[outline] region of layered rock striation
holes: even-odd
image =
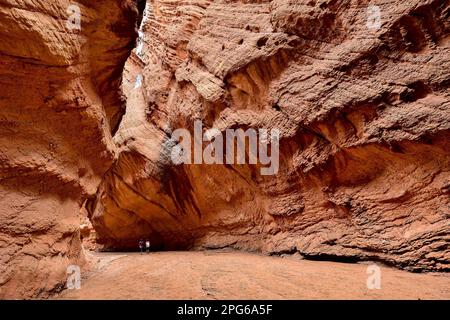
[[[309,259],[377,260],[410,270],[448,271],[450,259],[450,130],[449,78],[450,72],[449,1],[326,1],[281,0],[265,1],[153,0],[147,2],[140,32],[140,44],[126,64],[124,82],[127,98],[126,112],[114,138],[119,150],[118,160],[105,175],[96,197],[88,200],[87,207],[100,241],[110,248],[134,248],[139,238],[150,238],[153,246],[164,249],[211,248],[229,247],[272,254],[298,252]],[[192,130],[194,120],[201,120],[205,129],[264,128],[280,130],[280,170],[275,176],[262,176],[258,165],[175,165],[170,158],[172,132],[180,127]],[[381,13],[380,28],[372,28],[370,5],[377,5]]]
[[[67,267],[72,264],[82,265],[84,260],[80,240],[80,221],[78,216],[84,199],[95,194],[102,177],[116,158],[116,148],[111,138],[124,112],[124,100],[120,88],[123,66],[135,44],[138,12],[134,1],[98,1],[80,0],[75,3],[64,0],[51,1],[39,0],[0,0],[0,298],[24,298],[45,297],[65,284]]]
[[[328,259],[348,261],[376,260],[414,271],[449,271],[450,253],[450,81],[450,3],[446,0],[407,1],[297,0],[204,0],[92,1],[0,0],[0,209],[0,298],[44,298],[63,287],[68,265],[83,265],[84,257],[80,239],[80,213],[87,211],[100,243],[111,250],[136,248],[137,239],[148,238],[158,249],[189,249],[230,248],[274,254],[299,253],[308,259]],[[175,164],[171,158],[174,131],[181,128],[191,130],[198,119],[205,129],[276,129],[280,131],[279,169],[275,175],[261,175],[261,164]],[[90,223],[83,223],[83,237],[92,240]],[[79,9],[80,28],[74,28],[72,19]],[[372,16],[379,10],[380,18]]]

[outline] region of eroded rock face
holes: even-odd
[[[113,248],[135,247],[138,238],[149,237],[154,246],[167,249],[230,247],[267,253],[299,252],[307,257],[353,260],[376,259],[411,270],[449,270],[450,210],[450,114],[449,81],[450,74],[449,1],[423,1],[415,0],[396,2],[370,1],[381,9],[382,26],[379,30],[367,29],[368,1],[314,1],[304,0],[242,1],[181,1],[147,0],[146,14],[142,26],[143,46],[127,61],[125,81],[128,99],[126,113],[114,139],[120,150],[119,159],[106,174],[96,199],[90,200],[87,206],[101,241]],[[202,120],[206,128],[280,128],[280,172],[274,176],[261,176],[257,165],[173,165],[168,154],[168,141],[172,131],[178,128],[191,128],[195,119]]]
[[[84,198],[94,195],[102,177],[115,159],[116,150],[111,134],[117,127],[123,112],[123,100],[119,89],[123,66],[134,44],[138,14],[135,2],[114,0],[100,1],[80,0],[75,3],[66,0],[40,1],[0,0],[0,298],[16,298],[45,297],[65,284],[67,266],[71,264],[83,265],[83,254],[81,249],[78,214]],[[81,14],[81,29],[67,27],[68,18],[75,12],[68,9],[70,5],[77,5]]]

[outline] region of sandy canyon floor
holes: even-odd
[[[450,274],[429,273],[425,274],[410,273],[387,267],[381,265],[381,289],[368,290],[367,285],[367,264],[355,264],[302,260],[294,256],[282,258],[248,253],[213,251],[204,252],[161,252],[145,254],[133,253],[92,253],[96,265],[93,270],[82,276],[81,288],[77,290],[65,290],[55,298],[62,299],[450,299]]]

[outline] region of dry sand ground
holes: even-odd
[[[160,252],[141,255],[137,253],[93,253],[97,264],[94,270],[84,275],[80,290],[65,290],[56,298],[65,299],[420,299],[450,299],[450,274],[416,274],[381,266],[382,278],[380,290],[368,290],[366,283],[368,277],[366,264],[352,264],[302,260],[292,257],[288,258],[272,257],[247,253],[206,251],[208,252]]]

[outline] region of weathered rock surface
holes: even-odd
[[[111,134],[116,129],[122,115],[124,105],[119,88],[123,66],[135,42],[138,12],[134,1],[107,0],[101,1],[79,0],[75,3],[64,0],[51,1],[41,0],[0,0],[0,298],[20,298],[43,297],[64,286],[68,264],[83,264],[78,217],[83,199],[94,194],[102,177],[114,160],[116,150]],[[67,21],[73,12],[68,9],[71,4],[79,5],[81,16],[81,30],[68,28]]]
[[[142,23],[140,44],[127,61],[130,51],[135,45],[135,23],[140,21],[136,4],[142,9],[144,2],[128,0],[77,1],[82,13],[81,30],[67,28],[69,0],[0,0],[0,298],[46,297],[64,286],[68,264],[84,264],[80,235],[92,243],[92,229],[88,222],[80,226],[80,210],[87,210],[99,241],[109,248],[132,248],[140,237],[150,238],[154,247],[167,249],[228,247],[271,254],[298,253],[310,259],[378,260],[410,270],[449,271],[450,257],[450,55],[450,5],[448,0],[407,1],[293,0],[228,1],[222,0],[148,0]],[[260,165],[174,165],[170,158],[172,130],[191,127],[200,118],[205,128],[278,128],[281,132],[279,173],[273,176],[261,176]],[[383,25],[375,32],[367,28],[367,5],[379,5]],[[124,94],[119,90],[125,61]]]
[[[215,1],[203,0],[147,0],[146,16],[142,24],[142,46],[127,61],[125,83],[127,99],[126,113],[114,138],[120,152],[118,160],[106,174],[96,197],[88,200],[87,207],[100,240],[112,248],[133,248],[140,237],[149,237],[154,246],[167,249],[227,247],[269,253],[298,252],[311,259],[379,260],[410,270],[448,271],[450,260],[450,110],[449,87],[450,72],[449,1],[370,1],[381,8],[381,29],[372,32],[367,26],[368,1],[332,0]],[[181,127],[191,129],[195,119],[201,119],[206,127],[225,128],[280,128],[280,172],[274,176],[261,176],[257,165],[175,165],[170,161],[168,142],[172,131]]]

